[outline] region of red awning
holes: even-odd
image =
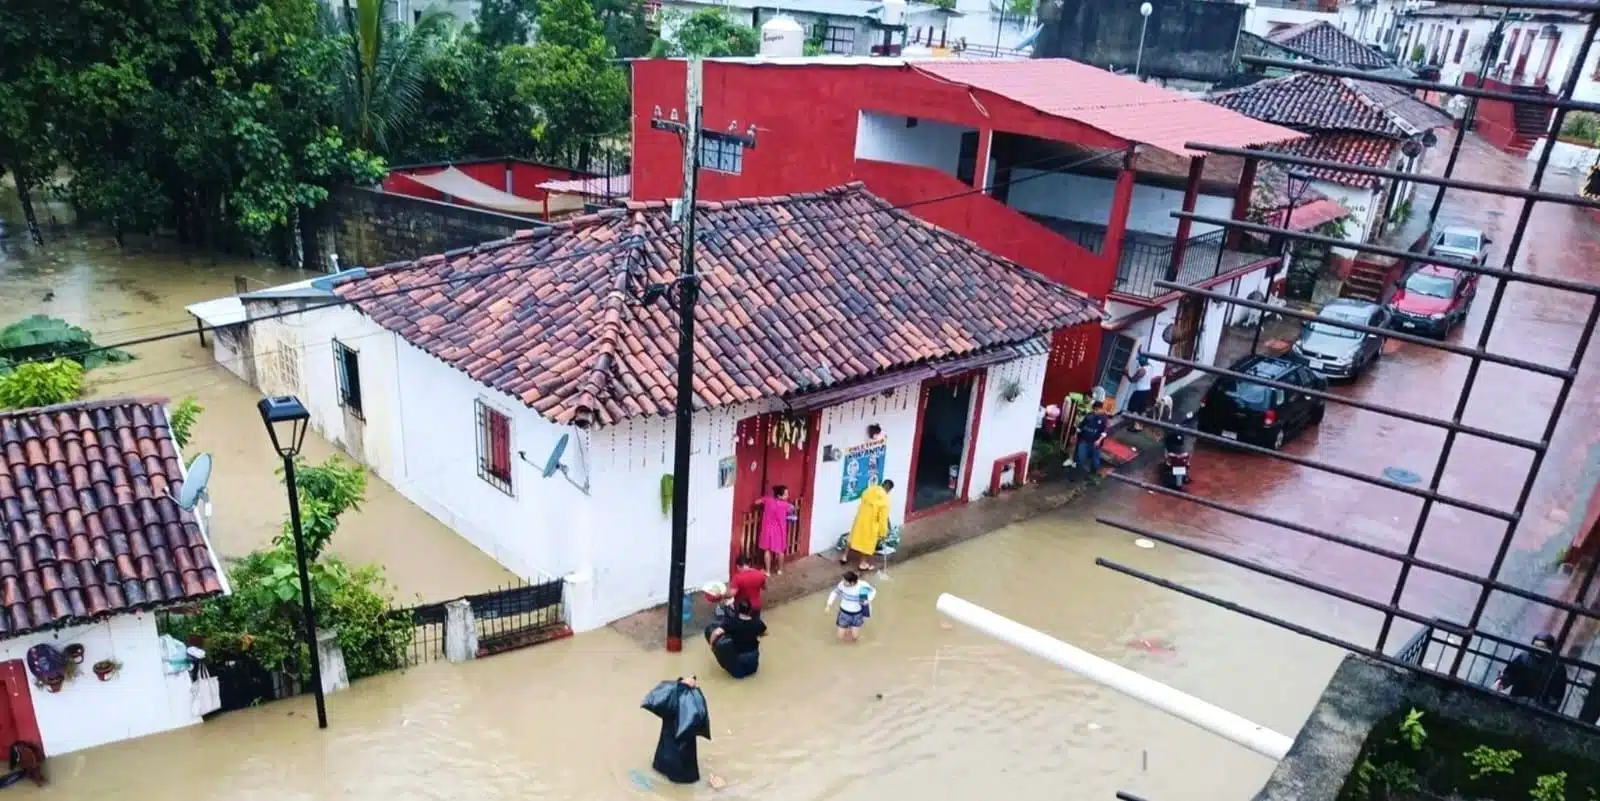
[[[1119,138],[1183,156],[1204,155],[1185,148],[1190,141],[1239,148],[1303,139],[1307,135],[1249,117],[1194,97],[1068,59],[1040,58],[1010,61],[992,60],[936,60],[911,62],[910,67],[935,78],[992,93],[1051,116],[1083,123]]]
[[[1307,231],[1329,222],[1344,218],[1352,214],[1336,201],[1328,199],[1323,199],[1304,204],[1297,207],[1290,216],[1288,229],[1294,231]],[[1281,212],[1278,217],[1281,221]]]

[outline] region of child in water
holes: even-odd
[[[844,574],[843,579],[829,594],[824,608],[830,610],[837,600],[840,608],[836,618],[837,635],[842,641],[853,642],[858,641],[864,624],[871,614],[870,607],[877,590],[866,582],[861,580],[856,572],[850,571]]]

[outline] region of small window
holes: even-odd
[[[853,27],[829,25],[825,33],[822,44],[823,51],[830,54],[849,55],[854,53],[854,41],[856,32]]]
[[[478,433],[477,439],[478,473],[481,478],[508,495],[512,494],[512,475],[510,425],[509,417],[480,400],[475,401]]]
[[[420,23],[423,15],[423,10],[413,10],[413,17],[412,21],[414,25]]]
[[[333,346],[339,404],[360,419],[363,413],[358,352],[334,339]]]
[[[744,145],[741,141],[714,136],[707,136],[701,139],[700,161],[703,168],[717,172],[737,175],[742,173],[742,161]]]
[[[1465,50],[1470,34],[1469,32],[1463,31],[1457,42],[1457,45],[1453,60],[1454,63],[1459,64],[1462,62]]]

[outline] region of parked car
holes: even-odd
[[[1350,323],[1382,328],[1388,323],[1389,313],[1377,303],[1354,299],[1337,299],[1326,304],[1318,314],[1318,319],[1303,326],[1299,338],[1292,347],[1293,354],[1315,372],[1330,378],[1355,378],[1382,355],[1384,341],[1380,335],[1353,330],[1333,323]]]
[[[1219,376],[1204,396],[1198,418],[1198,430],[1217,436],[1277,450],[1288,440],[1321,421],[1325,412],[1326,401],[1299,391],[1270,386],[1228,376]],[[1328,381],[1305,365],[1289,359],[1269,356],[1249,356],[1232,365],[1231,371],[1312,390],[1326,390]]]
[[[1434,235],[1429,248],[1429,254],[1480,266],[1486,263],[1489,246],[1493,241],[1480,230],[1461,226],[1451,226],[1443,229]]]
[[[1410,272],[1400,283],[1388,302],[1387,309],[1393,330],[1442,338],[1447,335],[1453,326],[1465,319],[1475,292],[1478,275],[1436,265],[1425,265]]]

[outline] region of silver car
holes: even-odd
[[[1473,265],[1483,265],[1486,261],[1488,252],[1487,248],[1493,241],[1480,230],[1462,226],[1449,226],[1436,233],[1429,248],[1429,254]]]
[[[1388,323],[1388,313],[1380,305],[1362,300],[1343,298],[1328,302],[1319,313],[1318,320],[1307,323],[1292,348],[1293,354],[1314,371],[1329,378],[1355,378],[1382,355],[1383,337],[1331,324],[1335,322],[1352,323],[1381,329]]]

